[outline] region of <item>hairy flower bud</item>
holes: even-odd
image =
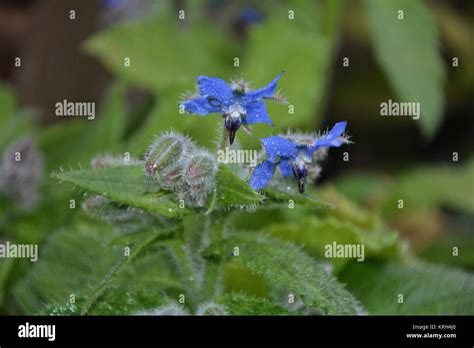
[[[136,315],[161,316],[185,316],[190,315],[186,308],[181,305],[173,303],[171,303],[159,307],[155,309],[138,312],[137,311]]]
[[[9,146],[4,152],[2,161],[0,165],[0,190],[10,197],[14,199],[22,208],[27,210],[31,209],[37,200],[38,196],[38,187],[41,180],[43,169],[43,159],[41,153],[39,152],[33,139],[27,137],[20,139]]]
[[[209,193],[213,191],[215,187],[215,178],[218,168],[217,161],[213,155],[204,150],[198,150],[187,156],[183,164],[182,173],[183,184],[180,191],[185,191],[189,200],[192,205],[203,206],[205,203]]]
[[[228,313],[225,307],[214,302],[206,302],[208,303],[203,303],[198,306],[196,313],[197,315],[208,316],[223,316],[228,315]]]
[[[194,153],[187,157],[183,165],[183,170],[182,175],[187,184],[191,186],[198,186],[203,184],[207,186],[212,183],[218,168],[217,162],[214,156],[205,150],[195,151]]]
[[[165,188],[172,189],[177,185],[180,180],[181,171],[180,166],[183,159],[186,154],[195,149],[195,146],[190,139],[180,134],[167,133],[157,137],[149,147],[145,156],[145,170],[146,174],[154,178]]]
[[[180,185],[182,177],[182,163],[177,163],[172,167],[171,167],[164,173],[157,178],[160,184],[160,186],[166,189],[174,189]]]

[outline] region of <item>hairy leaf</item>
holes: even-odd
[[[154,279],[149,279],[149,272],[132,272],[134,268],[145,264],[146,257],[141,256],[148,250],[157,255],[158,251],[151,248],[151,243],[159,239],[168,237],[166,230],[149,232],[147,236],[132,244],[122,245],[111,245],[110,241],[118,234],[111,226],[79,222],[76,227],[62,229],[53,234],[45,246],[41,247],[41,254],[37,263],[32,266],[24,279],[14,287],[14,296],[22,309],[28,313],[38,313],[46,304],[55,307],[64,305],[71,302],[71,296],[79,301],[74,308],[81,304],[80,310],[83,314],[88,313],[109,289],[115,287],[123,287],[131,291],[143,289],[144,284],[153,285],[156,290],[179,287],[179,282],[167,272],[162,261],[156,257],[153,263]],[[125,247],[130,248],[126,255]],[[120,313],[119,307],[116,314]]]
[[[45,303],[67,303],[70,295],[82,293],[100,281],[123,254],[123,250],[117,248],[104,247],[106,242],[115,235],[113,229],[107,226],[98,227],[88,224],[82,224],[75,228],[63,228],[52,235],[48,243],[40,249],[40,255],[37,263],[32,266],[24,279],[14,288],[14,295],[21,308],[27,313],[37,313]]]
[[[241,207],[250,206],[262,202],[263,197],[254,191],[250,186],[237,176],[225,165],[221,165],[217,177],[217,182],[218,184],[216,194],[216,202],[217,206],[232,207]]]
[[[315,198],[308,194],[303,195],[298,193],[288,192],[272,188],[267,188],[263,190],[270,202],[275,202],[288,204],[293,203],[295,208],[301,207],[300,206],[315,210],[328,210],[333,209],[333,205],[331,203]]]
[[[151,290],[136,291],[123,287],[107,289],[98,299],[88,311],[88,315],[129,315],[138,314],[145,310],[152,310],[168,302],[169,298],[165,295]],[[81,315],[81,309],[86,302],[88,295],[78,294],[75,300],[75,303],[67,302],[52,304],[40,312],[45,315]]]
[[[127,205],[137,207],[152,212],[158,213],[167,217],[177,217],[192,212],[186,208],[180,209],[176,195],[168,191],[162,191],[159,185],[154,181],[146,176],[142,167],[137,165],[125,166],[99,169],[95,170],[86,170],[63,172],[56,173],[54,176],[61,181],[68,182],[76,185],[85,190],[103,195],[113,201]]]
[[[258,234],[252,234],[239,233],[238,237],[233,237],[211,246],[205,251],[205,255],[212,258],[232,258],[259,275],[263,275],[267,280],[276,286],[293,294],[308,306],[320,308],[328,314],[355,314],[355,301],[351,294],[317,262],[293,245],[280,242]],[[239,250],[239,256],[232,256],[237,246]]]
[[[229,293],[219,297],[217,300],[218,303],[224,305],[229,312],[233,315],[291,315],[295,313],[272,302],[267,299],[241,293]]]
[[[405,265],[394,263],[372,262],[354,263],[344,269],[341,275],[341,279],[348,284],[348,288],[362,303],[371,314],[399,314],[422,315],[447,315],[474,314],[474,301],[472,295],[474,291],[474,276],[470,273],[464,272],[457,269],[418,262]],[[403,295],[403,303],[399,303],[399,295]]]
[[[375,230],[365,230],[346,222],[340,221],[332,217],[321,219],[313,218],[309,217],[292,223],[284,224],[273,224],[262,230],[282,239],[304,245],[305,250],[317,256],[324,258],[338,266],[342,266],[353,259],[358,259],[362,262],[369,258],[375,257],[392,258],[398,254],[400,247],[397,234],[381,227]],[[358,255],[347,256],[346,258],[338,258],[331,254],[327,255],[327,249],[332,250],[333,242],[337,245],[350,244],[364,247],[364,253],[362,256]]]

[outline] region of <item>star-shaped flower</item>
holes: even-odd
[[[311,170],[311,165],[315,164],[313,160],[319,150],[331,147],[338,147],[344,144],[350,143],[347,136],[343,134],[348,122],[344,121],[335,124],[333,128],[328,132],[320,136],[313,134],[291,134],[283,136],[274,136],[261,139],[265,149],[267,159],[256,167],[251,176],[250,181],[251,186],[256,190],[260,190],[268,184],[273,177],[275,168],[278,165],[284,178],[289,178],[293,174],[297,181],[299,192],[304,193],[306,178]]]
[[[200,115],[206,115],[210,113],[220,113],[224,118],[225,126],[229,134],[229,140],[231,145],[234,140],[236,131],[243,125],[258,123],[265,123],[274,126],[266,110],[265,100],[270,99],[279,100],[281,98],[276,91],[277,82],[281,77],[284,72],[282,72],[272,81],[266,87],[255,90],[250,90],[248,83],[241,81],[232,82],[229,86],[223,79],[204,76],[198,76],[198,95],[189,97],[180,104],[187,112]]]

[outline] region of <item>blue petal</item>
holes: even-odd
[[[266,123],[273,126],[273,124],[267,113],[265,103],[263,102],[257,102],[249,104],[245,107],[246,109],[246,114],[245,118],[241,122],[245,124],[262,123]]]
[[[323,147],[338,147],[345,143],[340,137],[345,130],[348,121],[343,121],[335,124],[331,130],[323,137],[319,139],[318,138],[310,148],[309,146],[308,153],[310,154],[314,153],[318,148]]]
[[[263,98],[269,98],[273,96],[275,92],[278,80],[280,79],[284,72],[283,70],[278,76],[265,87],[257,90],[251,91],[250,91],[242,96],[240,100],[243,105],[247,105],[250,103],[257,101],[262,101]]]
[[[275,164],[269,161],[264,161],[257,166],[254,170],[250,179],[250,184],[254,190],[259,190],[265,187],[273,177]]]
[[[219,100],[226,106],[230,106],[233,102],[233,90],[223,79],[204,76],[199,76],[198,79],[199,92],[202,97],[213,97]]]
[[[280,169],[282,173],[285,178],[289,178],[289,177],[293,176],[293,170],[289,160],[287,159],[282,159],[279,164]]]
[[[271,136],[273,137],[262,138],[261,141],[265,147],[266,152],[268,160],[272,162],[276,162],[278,157],[292,158],[296,157],[298,152],[298,148],[296,144],[285,138],[278,136]]]
[[[204,115],[211,113],[217,113],[221,111],[220,106],[215,106],[218,104],[211,105],[210,102],[212,103],[215,101],[209,99],[205,97],[196,97],[180,104],[183,108],[184,106],[184,110],[190,113]]]

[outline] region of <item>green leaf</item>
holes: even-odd
[[[245,182],[232,172],[230,168],[224,165],[221,165],[217,174],[217,178],[216,203],[218,207],[228,207],[243,208],[257,204],[262,202],[264,197],[256,192]]]
[[[433,165],[426,165],[404,170],[391,176],[373,172],[363,172],[343,177],[334,183],[338,190],[357,202],[362,202],[377,210],[381,210],[385,215],[404,214],[403,210],[398,209],[398,200],[403,199],[404,207],[410,207],[410,213],[430,210],[445,206],[469,213],[474,212],[474,195],[470,193],[472,189],[472,178],[474,174],[474,159],[467,159],[464,164],[455,162],[451,164]]]
[[[229,312],[233,315],[294,315],[294,313],[285,308],[273,303],[267,299],[241,293],[228,293],[217,298],[217,303],[224,305]]]
[[[445,236],[435,240],[432,244],[424,248],[418,252],[418,256],[427,262],[436,263],[440,263],[453,266],[464,267],[474,271],[474,253],[472,252],[474,249],[474,235],[466,233],[467,234],[451,235]],[[453,248],[458,247],[458,255],[453,256]]]
[[[173,192],[162,191],[159,185],[154,181],[146,176],[142,167],[137,165],[131,165],[125,166],[92,170],[87,170],[63,172],[55,173],[54,176],[61,181],[67,182],[76,185],[85,190],[106,196],[110,200],[127,205],[140,208],[152,212],[158,213],[167,217],[178,217],[192,212],[187,208],[180,209],[178,205],[178,200]]]
[[[250,270],[241,265],[239,261],[235,260],[225,263],[223,267],[222,284],[225,292],[243,292],[249,295],[260,297],[270,297],[269,287],[265,278],[254,273]]]
[[[348,288],[362,303],[371,314],[424,315],[449,315],[474,314],[474,301],[472,295],[474,291],[474,276],[470,273],[464,272],[457,269],[417,262],[405,265],[393,263],[372,262],[356,263],[356,262],[345,268],[340,278],[348,284]],[[403,303],[398,302],[399,294],[403,295]]]
[[[131,315],[140,313],[141,311],[154,309],[169,302],[169,298],[165,295],[151,290],[134,291],[124,287],[112,288],[106,290],[91,307],[88,312],[89,315]],[[87,301],[87,295],[78,294],[73,304],[68,301],[56,304],[52,304],[40,312],[44,315],[81,315],[81,309]]]
[[[435,20],[422,1],[402,0],[388,0],[384,1],[372,0],[365,0],[365,8],[377,60],[387,76],[390,83],[402,102],[419,102],[421,115],[418,122],[425,136],[433,137],[440,124],[444,105],[443,85],[445,78],[442,62],[439,51],[440,44]],[[398,19],[399,10],[403,11],[403,19]]]
[[[309,194],[304,194],[289,192],[280,191],[280,190],[272,188],[267,188],[263,191],[270,202],[267,203],[273,203],[271,202],[290,204],[288,203],[293,202],[295,208],[301,207],[305,207],[313,210],[317,210],[332,209],[333,205],[318,198],[316,198]]]
[[[41,247],[38,261],[30,267],[26,277],[15,286],[13,293],[16,300],[25,313],[37,313],[45,304],[54,303],[67,303],[70,295],[83,293],[100,281],[117,261],[123,257],[123,249],[118,247],[113,248],[105,247],[107,241],[115,235],[114,231],[110,226],[102,225],[81,224],[75,228],[64,228],[53,233],[46,245]]]
[[[179,288],[180,284],[167,270],[165,263],[161,260],[163,256],[162,249],[156,249],[154,242],[169,237],[170,230],[151,231],[145,236],[132,244],[112,245],[111,241],[116,237],[118,231],[107,225],[80,221],[71,227],[62,229],[53,234],[47,242],[41,249],[39,260],[29,270],[26,276],[16,284],[13,290],[13,294],[17,302],[25,313],[36,313],[42,310],[47,306],[58,307],[64,306],[69,302],[71,294],[79,301],[74,308],[80,304],[80,310],[83,314],[93,310],[102,297],[111,288],[126,288],[123,297],[129,292],[142,291],[147,284],[157,292],[161,292],[169,288]],[[130,255],[125,255],[125,247],[130,247]],[[114,313],[119,314],[121,310],[119,306]],[[148,266],[146,272],[139,267]],[[150,279],[151,272],[155,273],[154,278]]]
[[[118,25],[97,34],[86,42],[84,48],[91,54],[99,58],[114,73],[132,83],[145,87],[154,92],[162,91],[171,86],[179,85],[193,87],[194,79],[199,75],[214,75],[216,71],[225,70],[230,64],[224,65],[225,60],[231,62],[231,58],[225,50],[230,45],[226,45],[221,31],[204,24],[197,16],[189,26],[182,26],[176,18],[165,14],[160,14],[160,16],[141,21],[130,22]],[[124,61],[126,57],[130,59],[130,66],[125,66]]]
[[[332,187],[333,186],[326,186],[318,192],[326,202],[330,202],[333,206],[334,209],[322,210],[320,214],[322,216],[333,216],[338,220],[347,222],[353,224],[353,225],[365,230],[374,230],[380,228],[382,224],[382,222],[379,216],[371,212],[364,209],[351,201]]]
[[[13,267],[14,259],[10,258],[5,258],[7,259],[3,259],[0,263],[0,307],[4,306],[3,300],[4,302],[4,295],[9,275],[12,268]]]
[[[393,189],[394,183],[393,178],[385,174],[367,171],[361,171],[357,172],[352,172],[349,174],[339,178],[331,183],[336,187],[338,191],[353,201],[372,207],[377,207],[385,200],[391,189]]]
[[[367,230],[359,228],[353,224],[341,221],[331,217],[320,219],[312,217],[306,217],[295,222],[286,224],[278,224],[270,225],[262,230],[271,234],[276,237],[302,245],[311,254],[324,258],[327,245],[331,246],[334,242],[338,244],[355,244],[364,246],[364,255],[362,261],[373,257],[392,258],[398,255],[400,246],[397,233],[388,230],[381,227],[375,230]],[[353,259],[346,258],[327,258],[326,260],[331,262],[340,267]]]
[[[342,195],[331,186],[324,186],[326,187],[315,189],[310,187],[304,194],[288,192],[272,189],[265,189],[264,191],[271,202],[278,202],[288,204],[292,203],[294,208],[290,210],[286,209],[287,220],[295,220],[295,216],[302,218],[307,218],[308,211],[312,211],[317,215],[323,217],[334,216],[337,220],[347,222],[363,229],[371,230],[378,227],[381,222],[378,216],[363,209]],[[317,196],[321,198],[313,198]]]
[[[136,207],[168,217],[178,217],[194,213],[190,207],[180,208],[178,199],[172,191],[163,191],[157,183],[145,175],[142,167],[137,165],[119,167],[54,173],[54,176],[61,181],[68,182],[78,186],[83,189],[105,196],[113,201],[127,205]],[[218,208],[243,207],[256,204],[262,201],[263,197],[256,193],[253,189],[234,174],[226,166],[220,166],[217,176],[217,188],[211,199],[211,205],[208,211]]]
[[[423,166],[399,175],[396,185],[387,199],[384,206],[386,213],[398,213],[401,211],[397,207],[397,203],[399,199],[403,199],[404,207],[412,210],[432,209],[444,205],[463,211],[470,213],[474,213],[474,195],[472,189],[472,185],[474,174],[474,160],[470,159],[466,164],[462,165],[454,164],[450,165],[430,166]]]
[[[293,245],[277,241],[259,234],[252,234],[239,233],[239,235],[225,240],[221,243],[213,244],[206,250],[204,255],[211,258],[224,258],[231,257],[257,274],[263,276],[270,282],[277,287],[294,294],[304,303],[309,306],[320,308],[328,314],[355,314],[355,301],[351,294],[319,264],[306,254]],[[235,247],[239,247],[239,256],[233,256]]]
[[[118,279],[133,260],[151,245],[155,241],[160,237],[165,235],[170,232],[166,230],[166,233],[152,233],[134,246],[130,254],[128,255],[123,255],[122,259],[115,263],[108,273],[92,291],[81,307],[81,314],[88,314],[90,310],[97,302],[102,295],[118,281]]]

